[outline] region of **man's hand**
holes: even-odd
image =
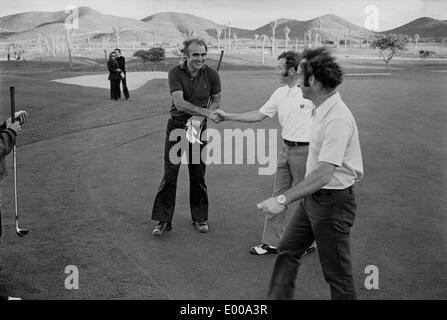
[[[228,120],[228,116],[229,114],[223,110],[221,109],[217,109],[213,111],[218,114],[219,114],[222,120],[222,121],[227,120]]]
[[[257,208],[265,214],[269,214],[274,215],[279,213],[283,211],[286,207],[283,205],[278,203],[274,197],[271,197],[258,204],[257,203]]]
[[[208,117],[210,119],[216,123],[217,124],[222,121],[223,121],[223,119],[220,114],[216,112],[216,110],[212,111]]]
[[[29,113],[23,110],[22,110],[15,113],[15,118],[17,122],[21,125],[27,121],[29,117]],[[11,117],[6,120],[6,124],[7,126],[12,123]]]
[[[13,122],[15,123],[11,123],[7,124],[7,129],[9,129],[13,130],[16,134],[17,135],[21,133],[21,126],[19,122]]]

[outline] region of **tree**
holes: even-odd
[[[183,35],[186,40],[189,40],[195,37],[197,33],[196,34],[196,30],[183,26],[179,26],[179,30]],[[155,35],[155,30],[154,32],[154,37]]]
[[[312,46],[312,31],[310,28],[305,35],[306,38],[307,36],[308,42],[308,47],[311,48]]]
[[[419,34],[415,34],[414,37],[415,41],[414,50],[415,55],[418,50],[418,43],[420,38]]]
[[[121,28],[119,27],[112,27],[114,35],[115,35],[116,41],[116,45],[119,49],[120,45],[120,36]]]
[[[371,42],[371,47],[379,49],[382,55],[383,59],[386,64],[386,69],[388,70],[390,61],[394,55],[405,48],[409,40],[407,35],[398,34],[400,35],[394,34],[386,34],[376,39]]]
[[[265,42],[269,39],[267,35],[266,34],[262,34],[264,35],[261,35],[262,44],[261,45],[261,63],[264,64],[265,62],[264,50],[265,46]]]
[[[271,22],[270,25],[272,29],[272,56],[275,56],[276,52],[275,34],[276,29],[278,25],[278,21],[276,20],[275,20]]]
[[[254,35],[255,43],[255,52],[259,51],[258,50],[258,43],[259,35],[257,34]]]
[[[233,48],[236,50],[234,51],[238,51],[239,50],[237,40],[238,38],[236,33],[233,33],[234,42],[233,44]]]
[[[154,70],[158,69],[156,67],[158,63],[164,60],[165,60],[165,49],[160,47],[156,47],[148,50],[140,50],[134,53],[133,56],[138,57],[142,59],[143,63],[151,62],[154,66]]]
[[[288,26],[285,26],[283,31],[285,36],[285,49],[287,52],[288,48],[288,41],[290,40],[289,35],[291,30],[290,29]]]
[[[228,25],[228,53],[231,53],[231,21],[229,21],[227,27]]]

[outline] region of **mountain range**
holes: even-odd
[[[113,28],[118,28],[121,41],[138,41],[166,43],[174,44],[179,43],[189,36],[197,36],[215,43],[217,38],[217,29],[222,26],[210,20],[189,14],[173,12],[156,13],[141,20],[103,14],[88,7],[80,7],[78,11],[79,21],[79,28],[72,33],[74,39],[99,39],[103,37],[114,39]],[[51,35],[57,37],[65,36],[64,24],[68,14],[63,11],[57,12],[28,12],[0,17],[0,41],[7,42],[36,39],[40,33],[45,38]],[[279,19],[274,38],[285,39],[284,26],[290,27],[289,39],[293,40],[297,38],[302,39],[305,32],[310,31],[321,34],[323,40],[331,40],[342,39],[348,34],[350,38],[359,39],[366,39],[367,34],[372,35],[377,34],[333,14],[329,14],[307,21],[302,21],[291,19]],[[412,37],[417,33],[422,38],[447,38],[447,21],[424,17],[415,20],[398,28],[383,32],[403,33]],[[254,30],[231,27],[231,33],[232,39],[235,35],[240,39],[254,39],[255,35],[272,35],[272,30],[269,22]],[[221,39],[225,36],[222,32]]]

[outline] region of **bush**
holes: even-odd
[[[160,62],[164,60],[165,60],[165,49],[160,47],[156,47],[148,50],[139,50],[133,54],[134,57],[138,57],[142,59],[143,63],[150,62],[154,64],[154,70],[156,70],[156,65]]]
[[[436,52],[435,51],[423,50],[422,49],[418,51],[420,57],[425,60],[427,58],[433,55],[436,55]]]
[[[159,62],[165,60],[165,49],[160,47],[155,47],[157,48],[152,48],[148,50],[139,50],[133,54],[133,56],[141,58],[143,62]]]

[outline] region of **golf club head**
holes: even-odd
[[[16,232],[18,236],[23,237],[30,232],[29,231],[28,229],[24,229],[16,228]]]
[[[24,229],[20,228],[17,221],[16,222],[16,233],[19,237],[23,237],[27,234],[29,233],[29,229]]]

